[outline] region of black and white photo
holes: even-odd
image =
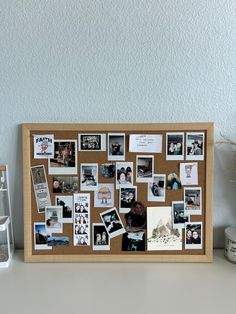
[[[108,160],[116,160],[120,161],[125,160],[125,133],[108,133]]]
[[[154,168],[154,156],[152,155],[137,155],[136,158],[136,182],[149,182],[153,180]]]
[[[204,160],[204,132],[193,132],[189,133],[189,131],[186,135],[187,139],[186,152],[186,160]]]
[[[173,228],[185,228],[185,223],[189,221],[189,217],[186,215],[185,210],[184,202],[182,201],[172,201],[172,210],[173,224]]]
[[[73,196],[71,195],[61,196],[63,195],[57,195],[55,198],[55,205],[58,206],[62,206],[62,222],[65,223],[73,223]]]
[[[80,181],[80,190],[83,191],[94,191],[97,189],[98,183],[98,164],[92,163],[83,163],[81,164]]]
[[[202,249],[202,245],[203,241],[202,236],[203,238],[202,226],[202,222],[192,222],[190,223],[186,223],[185,226],[185,249]]]
[[[152,181],[148,182],[148,201],[163,202],[165,201],[165,197],[166,181],[166,175],[164,174],[154,174],[153,177]]]
[[[74,238],[74,246],[89,246],[90,244],[90,194],[88,193],[78,193],[74,194],[74,224],[73,228]]]
[[[166,133],[166,160],[184,160],[184,133],[182,132],[176,132],[172,133]]]
[[[62,206],[47,206],[45,209],[45,216],[46,232],[49,233],[62,233],[63,231],[62,212]]]
[[[109,235],[103,223],[94,223],[92,224],[93,236],[93,249],[94,251],[98,251],[105,250],[105,251],[110,250],[110,240]]]
[[[53,158],[54,154],[54,135],[52,134],[42,134],[40,135],[33,135],[34,143],[34,159],[44,159]]]
[[[115,207],[99,214],[103,222],[108,233],[110,238],[112,238],[120,235],[126,232],[125,231],[125,230],[121,219],[118,213],[116,208]]]
[[[87,151],[85,152],[93,151],[97,152],[102,151],[106,151],[106,134],[78,134],[78,145],[79,151]]]
[[[201,215],[202,213],[202,188],[200,187],[188,187],[184,188],[184,197],[185,209],[185,213],[191,215]]]
[[[120,186],[119,201],[119,212],[122,213],[128,213],[130,210],[134,202],[137,201],[137,187],[135,186],[125,187],[127,186]]]

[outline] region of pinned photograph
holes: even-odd
[[[48,173],[51,174],[77,174],[77,141],[75,140],[54,140],[54,156],[48,160]]]
[[[43,134],[39,135],[33,135],[34,143],[34,158],[37,159],[44,159],[53,158],[54,154],[54,135],[52,134]]]
[[[191,133],[187,133],[187,137],[186,154],[186,160],[204,160],[204,132],[193,132]]]
[[[149,153],[162,153],[162,135],[158,134],[131,134],[129,137],[129,150],[130,152]]]
[[[49,233],[62,233],[63,231],[62,212],[62,206],[47,206],[45,210],[45,216],[46,232]]]
[[[103,177],[107,179],[114,178],[116,173],[116,168],[115,163],[105,163],[101,165],[101,173]]]
[[[180,180],[177,174],[175,173],[170,173],[169,175],[168,173],[167,180],[167,189],[170,190],[177,190],[182,188],[182,185]]]
[[[99,208],[106,207],[114,207],[114,184],[98,184],[97,189],[98,190],[94,191],[94,207],[101,207]]]
[[[202,222],[196,222],[192,223],[186,223],[185,226],[185,249],[202,249]]]
[[[164,174],[154,174],[151,182],[148,182],[148,201],[165,202],[165,197],[166,179],[166,175]]]
[[[78,213],[80,214],[75,213],[75,218],[74,220],[75,224],[87,224],[89,223],[89,219],[88,214],[82,214]]]
[[[189,215],[201,215],[202,213],[202,188],[200,187],[193,188],[189,187],[185,187],[187,188],[184,188],[184,197],[185,209],[185,213]]]
[[[166,160],[184,160],[184,133],[182,132],[177,132],[173,133],[166,133]]]
[[[74,193],[78,192],[78,177],[76,176],[54,176],[53,179],[53,193]]]
[[[69,244],[69,237],[54,237],[50,236],[48,239],[48,246],[52,247],[59,246],[68,246]]]
[[[82,214],[88,213],[89,215],[90,211],[90,194],[88,193],[77,193],[75,194],[74,195],[74,207],[75,213],[84,213]]]
[[[62,222],[65,223],[73,223],[73,197],[72,195],[64,196],[58,196],[58,194],[55,198],[55,202],[56,206],[62,206]]]
[[[136,158],[136,181],[139,182],[149,182],[153,180],[154,166],[154,156],[152,155],[137,155]]]
[[[185,206],[183,201],[174,201],[172,202],[172,206],[173,224],[173,228],[185,228],[185,223],[189,221],[189,216],[186,215],[185,210]]]
[[[34,225],[34,249],[37,250],[41,250],[50,249],[52,248],[48,246],[48,238],[50,235],[46,232],[46,228],[45,223],[37,222],[35,222]]]
[[[89,243],[89,239],[88,235],[74,235],[74,246],[87,246],[91,245]]]
[[[112,238],[120,235],[126,232],[124,228],[121,220],[117,211],[115,207],[104,212],[100,213],[101,218],[109,235],[110,238]]]
[[[147,212],[146,208],[143,204],[142,202],[136,201],[131,205],[131,208],[129,212],[125,214],[124,219],[125,217],[125,224],[126,222],[125,228],[127,232],[135,232],[139,231],[146,230],[147,226]]]
[[[125,133],[109,133],[108,136],[108,160],[125,160]]]
[[[94,191],[97,189],[98,183],[98,164],[88,163],[82,163],[81,166],[80,185],[81,192],[82,191]]]
[[[106,151],[106,134],[78,134],[79,151]]]
[[[182,250],[182,229],[178,228],[178,229],[172,227],[172,207],[148,207],[147,210],[147,251],[164,250]]]
[[[196,162],[194,163],[180,163],[180,178],[182,185],[198,185],[198,163]]]
[[[75,227],[75,234],[79,234],[81,235],[85,234],[88,235],[89,231],[89,229],[88,224],[76,224]]]
[[[131,207],[136,200],[137,202],[137,188],[136,186],[128,187],[124,186],[120,186],[119,201],[119,212],[122,213],[127,213],[130,211]]]
[[[35,194],[36,204],[38,212],[39,213],[44,213],[45,211],[46,206],[50,206],[51,204],[50,194],[49,191],[48,184],[46,176],[45,169],[44,165],[38,165],[40,166],[35,166],[31,167],[31,173],[33,184]],[[5,177],[0,177],[3,178]]]
[[[74,224],[73,228],[74,236],[74,246],[86,246],[90,245],[90,194],[88,193],[76,193],[78,194],[74,194]]]
[[[6,190],[7,188],[6,173],[5,171],[0,171],[0,190]]]
[[[116,189],[120,189],[118,188],[122,185],[127,185],[132,186],[133,184],[133,162],[117,162],[116,165]]]
[[[136,232],[128,232],[123,235],[122,242],[122,251],[131,251],[129,252],[136,251],[145,251],[145,232],[143,231],[138,231]]]
[[[109,235],[103,223],[93,223],[92,227],[93,229],[93,250],[95,251],[106,250],[110,250],[110,240]]]

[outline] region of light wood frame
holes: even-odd
[[[212,262],[213,258],[213,231],[212,218],[213,196],[213,168],[214,134],[214,124],[206,122],[204,123],[157,123],[147,124],[75,124],[49,123],[45,124],[37,123],[28,123],[22,125],[23,146],[23,175],[24,197],[24,258],[25,262]],[[205,152],[206,168],[205,179],[206,177],[205,211],[205,226],[207,226],[205,233],[205,251],[203,255],[177,255],[173,254],[163,255],[147,255],[141,254],[137,255],[123,254],[103,254],[81,255],[32,255],[32,233],[31,198],[32,193],[30,169],[31,163],[31,153],[30,148],[31,142],[30,133],[36,131],[45,131],[45,134],[52,133],[58,131],[64,131],[93,132],[121,132],[131,132],[145,134],[145,131],[152,132],[164,131],[167,132],[176,132],[181,131],[185,132],[206,131],[205,145],[206,149]]]

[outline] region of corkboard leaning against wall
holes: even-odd
[[[24,225],[24,256],[26,262],[196,262],[211,262],[213,257],[212,220],[213,150],[214,144],[213,123],[118,124],[34,124],[22,124],[23,144]],[[51,146],[54,150],[52,159],[36,157],[36,141],[42,141],[47,139],[46,148],[41,145],[41,156]],[[68,219],[63,216],[65,207],[60,202],[65,199],[72,200],[71,217]],[[35,169],[44,176],[45,187],[35,184]],[[41,194],[48,196],[48,206],[40,208]],[[82,215],[77,213],[78,203],[83,208],[87,206],[87,214]],[[108,166],[113,166],[114,173],[106,176],[104,169],[108,171]],[[137,220],[129,213],[142,214],[142,219]],[[72,179],[77,181],[71,185],[67,181]],[[83,226],[79,219],[86,219]],[[111,230],[111,225],[120,226]],[[107,192],[106,185],[112,188]],[[113,193],[113,201],[109,193]],[[111,201],[113,206],[108,207]]]

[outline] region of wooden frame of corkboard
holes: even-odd
[[[183,123],[137,124],[74,124],[50,123],[45,124],[37,123],[28,123],[22,125],[23,145],[23,175],[24,197],[24,256],[25,262],[211,262],[213,258],[213,234],[212,217],[213,195],[213,161],[214,139],[214,127],[213,123]],[[125,133],[126,137],[126,153],[128,146],[128,134],[163,134],[163,139],[162,150],[163,160],[159,159],[160,154],[158,154],[159,164],[163,166],[167,173],[168,165],[180,164],[180,161],[165,162],[165,156],[166,138],[165,134],[168,132],[184,132],[186,141],[186,132],[204,132],[205,138],[205,148],[204,161],[199,162],[199,174],[200,185],[203,191],[203,211],[202,215],[203,235],[203,248],[199,250],[161,251],[127,252],[121,251],[121,247],[114,245],[115,249],[112,249],[112,240],[115,244],[117,240],[111,239],[111,251],[93,251],[91,247],[78,249],[73,247],[73,243],[69,245],[69,249],[57,249],[37,251],[34,250],[34,237],[33,229],[34,221],[44,221],[44,218],[38,218],[36,214],[34,192],[31,180],[30,166],[40,165],[45,163],[45,168],[49,184],[51,181],[47,171],[47,161],[43,160],[33,160],[33,134],[54,134],[55,139],[77,139],[80,133]],[[82,162],[95,162],[93,153],[89,152],[84,152],[84,157],[81,153]],[[170,207],[170,200],[181,200],[180,194],[176,194],[176,198],[170,197],[166,201]],[[107,152],[104,152],[103,161],[107,163]],[[55,198],[50,189],[51,201]],[[91,224],[99,221],[94,221],[91,214]],[[125,161],[130,161],[128,153],[126,159]],[[94,209],[91,201],[91,213]],[[158,170],[154,173],[164,173]],[[135,156],[140,153],[131,153]],[[72,237],[73,231],[70,231]],[[199,217],[194,220],[198,221]]]

